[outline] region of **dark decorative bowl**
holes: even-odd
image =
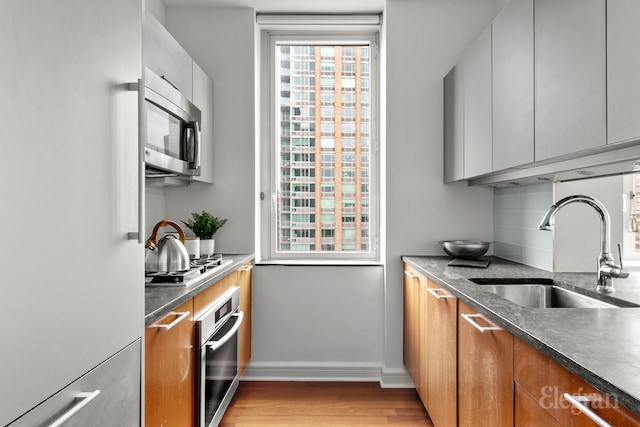
[[[444,251],[450,256],[455,258],[470,259],[475,259],[484,255],[489,248],[491,242],[471,240],[448,240],[437,242],[440,243]]]

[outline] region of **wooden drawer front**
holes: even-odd
[[[516,382],[539,405],[563,425],[572,427],[597,425],[564,398],[564,393],[568,393],[573,396],[580,396],[587,397],[591,403],[589,405],[591,410],[605,421],[613,426],[640,426],[640,419],[619,404],[613,395],[608,397],[564,368],[519,339],[514,339],[514,377]]]
[[[251,314],[252,308],[251,304],[252,302],[252,275],[253,263],[249,262],[242,266],[237,273],[238,286],[240,287],[240,309],[244,314],[244,318],[240,330],[240,358],[239,362],[240,366],[240,375],[242,376],[251,358],[251,340],[252,318]]]
[[[427,406],[426,371],[426,367],[425,310],[426,297],[424,293],[426,290],[426,277],[409,266],[405,264],[404,273],[404,341],[403,345],[404,355],[404,364],[424,405]]]
[[[195,425],[195,363],[193,309],[193,298],[178,307],[170,314],[145,328],[145,425],[154,426]]]
[[[462,315],[470,315],[474,316],[478,314],[473,308],[459,300],[458,309],[458,425],[466,427],[481,426],[514,426],[513,343],[513,334],[494,325],[483,317],[474,318],[477,326],[485,328],[483,333]]]
[[[584,396],[588,398],[590,409],[607,423],[615,427],[619,426],[632,427],[640,426],[640,417],[638,417],[619,404],[615,396],[606,395],[576,376],[572,375],[572,395]],[[569,411],[572,422],[570,426],[593,426],[597,425],[576,408],[570,407]]]
[[[520,385],[516,384],[515,389],[515,427],[561,427],[561,424],[539,405],[538,401],[532,398]]]
[[[426,383],[429,400],[427,409],[434,424],[439,427],[457,427],[457,299],[430,280],[426,280],[428,288],[426,295],[427,302],[426,331],[426,348],[431,350],[426,353],[427,365]]]
[[[213,285],[194,297],[194,305],[195,319],[197,320],[213,302],[225,292],[235,286],[237,286],[237,274],[234,272],[231,273],[217,282]]]

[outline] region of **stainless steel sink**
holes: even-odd
[[[533,308],[616,308],[620,306],[564,288],[555,285],[551,283],[501,283],[492,282],[486,279],[471,279],[471,281],[480,285],[485,290],[500,296],[521,306]]]

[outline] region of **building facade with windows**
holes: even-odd
[[[281,252],[366,252],[371,249],[370,222],[370,202],[371,112],[370,46],[357,45],[291,45],[278,45],[276,69],[279,73],[277,93],[279,105],[279,144],[277,155],[279,166],[276,206],[276,249]]]

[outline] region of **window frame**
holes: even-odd
[[[260,175],[261,203],[259,211],[260,232],[258,237],[259,249],[256,260],[262,263],[307,264],[380,264],[380,182],[381,168],[379,144],[380,138],[380,117],[379,48],[378,44],[379,28],[355,29],[352,25],[337,29],[334,25],[326,31],[311,25],[308,30],[297,26],[295,30],[265,28],[260,31],[261,45],[260,63],[257,70],[260,76],[261,97],[260,110]],[[369,171],[368,224],[369,250],[360,252],[314,250],[307,252],[277,251],[277,203],[278,167],[276,163],[279,150],[279,98],[276,92],[276,47],[280,44],[307,44],[320,45],[361,44],[369,46],[369,64],[368,69],[370,89],[369,96],[369,138],[368,167]]]

